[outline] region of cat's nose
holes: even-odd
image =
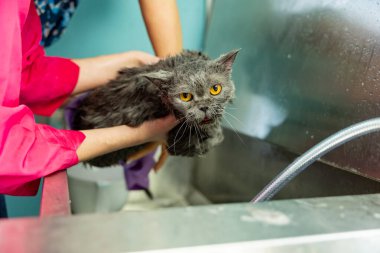
[[[200,110],[204,112],[206,112],[208,109],[208,107],[201,107]]]

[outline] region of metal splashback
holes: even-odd
[[[380,84],[380,15],[380,2],[367,0],[329,1],[289,0],[285,1],[265,0],[241,0],[237,1],[219,0],[214,2],[213,12],[206,39],[206,52],[213,57],[235,48],[242,48],[233,70],[233,76],[237,89],[237,97],[228,112],[226,126],[233,125],[238,131],[278,145],[296,154],[300,154],[331,134],[354,123],[380,115],[380,92],[378,88]],[[325,156],[323,160],[331,165],[375,179],[380,180],[379,162],[380,158],[380,135],[376,133],[351,142]]]

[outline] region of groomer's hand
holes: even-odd
[[[110,80],[116,77],[119,70],[123,68],[130,67],[136,67],[148,64],[153,64],[158,62],[160,58],[141,51],[130,51],[128,52],[108,55],[89,58],[79,59],[72,59],[80,68],[79,76],[77,84],[73,92],[73,95],[92,89],[105,84]]]
[[[175,117],[174,115],[168,115],[166,117],[144,122],[143,124],[136,129],[136,137],[144,142],[156,142],[154,141],[162,142],[166,142],[168,132],[178,124],[179,122]]]

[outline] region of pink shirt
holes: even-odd
[[[14,195],[35,195],[38,189],[40,178],[53,172],[65,169],[77,163],[78,159],[76,150],[85,137],[80,131],[59,130],[47,125],[37,124],[34,118],[34,114],[49,116],[55,111],[72,92],[77,82],[79,71],[79,67],[70,60],[57,57],[46,57],[43,49],[39,44],[41,37],[41,25],[32,0],[7,0],[0,2],[0,193]]]

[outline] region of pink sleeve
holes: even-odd
[[[31,42],[33,38],[24,36],[25,26],[32,35],[42,27],[37,25],[30,27],[30,10],[34,10],[33,1],[17,0],[11,1],[0,1],[0,57],[1,61],[0,68],[0,193],[15,195],[33,195],[37,192],[40,178],[53,172],[65,169],[77,163],[78,159],[76,152],[77,148],[81,144],[85,137],[81,132],[66,130],[58,130],[46,125],[42,125],[35,122],[33,112],[26,105],[20,105],[19,100],[21,77],[21,71],[29,64],[23,65],[34,56],[38,58],[32,68],[43,66],[49,70],[48,62],[53,62],[53,59],[39,58],[40,52],[31,49],[37,44]],[[55,88],[45,87],[45,89],[49,88],[49,92],[41,93],[25,87],[23,91],[28,91],[32,93],[23,96],[35,109],[47,114],[57,107],[58,102],[51,103],[41,97],[44,93],[47,97],[50,92],[56,92]],[[48,78],[54,78],[54,75],[44,77],[38,82],[32,76],[28,74],[30,81],[23,84],[35,83],[41,89],[44,81],[48,81]],[[31,98],[35,93],[48,109],[45,110],[34,106],[37,101]],[[49,96],[57,101],[68,93],[72,86],[68,88],[58,88],[65,91],[56,96]],[[61,64],[52,64],[56,67],[68,65],[73,66],[72,62],[58,60]],[[38,53],[26,54],[27,58],[23,58],[23,53],[28,52],[26,48]],[[73,80],[77,77],[73,75],[66,80]],[[54,85],[54,81],[46,85]],[[27,73],[31,73],[35,70],[31,70]]]
[[[78,161],[76,150],[85,137],[81,132],[68,130],[59,130],[49,126],[35,123],[32,111],[25,106],[19,106],[14,108],[0,107],[0,166],[0,193],[15,195],[31,195],[37,193],[40,178],[56,171],[65,169],[79,162]]]
[[[43,51],[39,50],[40,54],[32,64],[26,68],[23,68],[20,95],[20,104],[25,104],[36,114],[47,116],[51,116],[56,109],[60,107],[65,100],[70,96],[77,82],[79,71],[79,67],[74,63],[67,59],[56,57],[47,57],[43,55]]]
[[[79,72],[79,67],[71,60],[59,57],[46,57],[43,49],[40,45],[41,35],[41,29],[40,20],[33,4],[30,9],[22,31],[23,41],[22,50],[23,54],[22,65],[22,74],[20,96],[20,104],[25,104],[35,113],[40,115],[49,116],[63,103],[72,92],[78,80]]]

